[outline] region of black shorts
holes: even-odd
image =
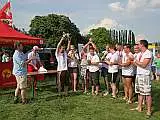
[[[69,85],[69,75],[68,71],[64,70],[66,71],[61,71],[57,73],[57,82],[60,81],[61,87],[64,87],[64,85],[67,86]]]
[[[89,76],[91,83],[92,81],[92,87],[93,85],[97,86],[95,85],[100,85],[99,80],[99,70],[95,72],[90,72],[89,74],[90,78]]]
[[[104,67],[102,67],[101,70],[101,75],[102,77],[106,77],[108,73],[108,69]]]
[[[108,73],[108,81],[114,83],[116,83],[118,74],[118,72],[114,73]]]
[[[78,68],[76,67],[71,68],[73,67],[69,67],[68,70],[69,68],[69,73],[77,73],[78,72]]]

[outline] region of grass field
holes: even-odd
[[[102,95],[96,96],[86,95],[79,92],[80,93],[70,93],[68,97],[61,96],[57,95],[53,86],[47,85],[49,86],[43,86],[39,88],[38,94],[34,100],[30,100],[30,103],[26,105],[18,104],[13,104],[13,89],[5,90],[0,90],[1,94],[0,99],[0,120],[146,120],[145,113],[145,111],[141,113],[139,113],[135,111],[130,111],[129,109],[137,106],[134,104],[128,105],[122,100],[122,96],[120,96],[116,99],[111,99],[111,96],[109,95],[106,97],[100,96]],[[160,82],[155,81],[153,84],[153,116],[149,119],[152,120],[160,120]]]

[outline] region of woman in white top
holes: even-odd
[[[133,95],[132,81],[134,74],[134,68],[132,63],[134,59],[134,57],[132,53],[131,52],[131,46],[129,44],[125,44],[127,45],[124,45],[124,52],[122,56],[122,62],[119,63],[120,66],[122,66],[122,76],[123,80],[124,90],[125,95],[124,100],[126,100],[128,104],[132,103],[132,93]]]
[[[99,82],[99,64],[100,60],[98,56],[95,52],[95,50],[93,47],[89,49],[89,54],[87,54],[87,59],[88,63],[89,67],[88,65],[89,70],[89,74],[92,85],[92,95],[98,95],[100,83]],[[95,90],[96,88],[96,92]]]
[[[107,55],[107,59],[106,62],[108,65],[108,79],[111,83],[112,93],[112,97],[115,98],[116,98],[116,92],[117,90],[116,83],[118,72],[118,55],[115,50],[115,46],[113,45],[109,45],[109,52],[111,52]]]
[[[73,91],[76,92],[77,86],[77,79],[78,65],[79,57],[75,50],[74,46],[72,45],[71,44],[70,50],[68,54],[68,66],[71,80],[72,88]]]

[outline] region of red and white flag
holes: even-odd
[[[9,0],[3,7],[0,11],[0,20],[3,21],[8,21],[10,26],[11,24],[12,26],[12,16],[11,7],[11,3]]]

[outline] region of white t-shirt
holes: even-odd
[[[93,62],[100,62],[100,60],[97,54],[93,54],[95,55],[93,56],[89,54],[87,56],[87,60],[91,60],[91,64]],[[98,64],[96,65],[90,65],[88,66],[89,72],[95,72],[99,70],[99,65]]]
[[[122,60],[122,57],[124,53],[124,51],[116,51],[117,55],[118,53],[118,58],[119,60],[117,61]],[[118,69],[122,69],[122,67],[120,65]]]
[[[87,53],[87,60],[91,58],[92,57],[90,53]],[[87,65],[87,69],[89,69],[89,65]],[[98,55],[97,54],[96,51],[94,54]]]
[[[28,54],[28,59],[29,59],[34,56],[35,56],[36,59],[31,60],[31,63],[36,66],[37,65],[37,61],[40,61],[40,58],[38,53],[34,53],[33,51],[29,53]]]
[[[137,60],[141,62],[145,61],[144,60],[144,59],[149,58],[151,59],[149,64],[148,64],[146,68],[144,68],[137,66],[137,74],[140,75],[150,75],[151,71],[151,67],[152,57],[152,52],[148,50],[147,50],[143,53],[141,53],[141,52],[137,54]]]
[[[134,71],[133,72],[135,76],[137,73],[137,66],[134,65],[133,68],[134,66]],[[134,56],[134,60],[137,60],[137,57],[138,53],[135,53]]]
[[[129,76],[133,76],[134,74],[134,67],[131,63],[129,66],[123,67],[122,68],[122,75]],[[122,59],[122,63],[127,63],[127,60],[131,58],[134,58],[133,54],[131,52],[127,55],[126,53],[123,53]]]
[[[69,61],[68,66],[69,67],[70,67],[74,68],[78,66],[77,60],[79,60],[79,57],[77,53],[75,53],[75,59],[73,59],[69,58],[68,63]],[[70,53],[69,51],[68,56]]]
[[[67,53],[66,52],[62,53],[59,53],[59,55],[56,51],[55,54],[58,64],[57,69],[57,71],[61,71],[68,70],[67,63]]]
[[[116,52],[114,53],[109,53],[106,58],[111,62],[117,62],[118,64],[118,59],[119,57],[117,53]],[[108,65],[108,72],[110,73],[114,73],[118,72],[118,65]]]

